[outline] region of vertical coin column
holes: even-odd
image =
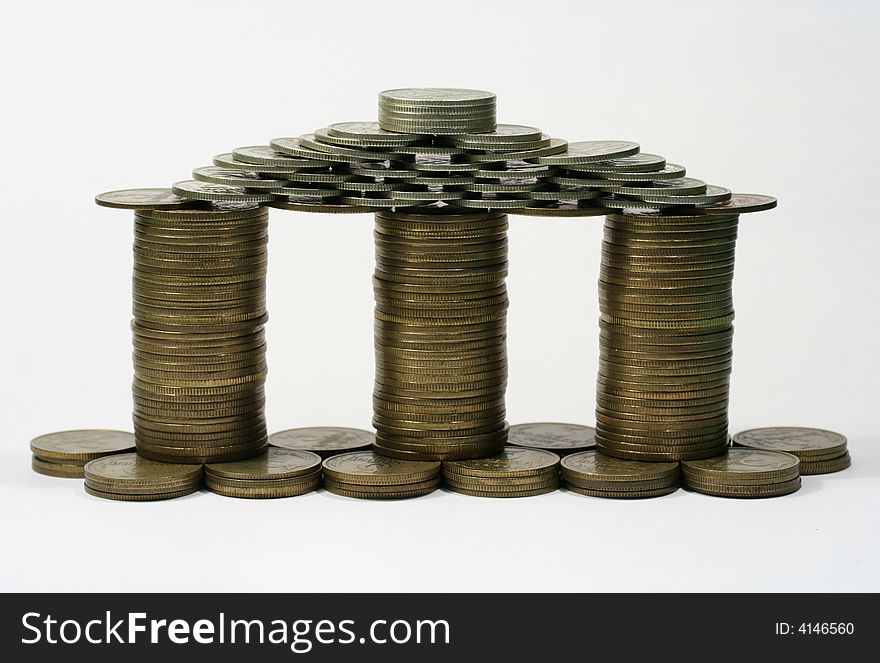
[[[382,212],[376,214],[375,234],[376,268],[374,279],[376,364],[374,402],[375,450],[394,457],[421,460],[470,459],[498,453],[506,443],[505,394],[507,378],[506,334],[507,295],[505,280],[508,268],[507,219],[504,213],[446,214],[417,214]]]
[[[700,459],[724,453],[728,445],[728,402],[732,355],[733,321],[732,285],[738,214],[670,214],[636,210],[606,217],[599,282],[600,318],[600,354],[597,387],[597,446],[603,453],[623,458],[654,461]]]
[[[138,454],[157,461],[185,463],[223,462],[255,455],[265,450],[267,439],[264,411],[266,292],[268,213],[264,207],[240,207],[229,209],[135,212],[133,294],[134,428]]]

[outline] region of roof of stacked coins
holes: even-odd
[[[539,128],[515,124],[500,124],[495,121],[496,97],[490,92],[444,88],[418,88],[385,91],[379,94],[379,121],[340,122],[297,137],[272,138],[268,144],[240,147],[213,157],[213,165],[196,167],[190,180],[176,182],[171,189],[176,197],[158,194],[156,204],[243,203],[310,212],[356,213],[389,210],[457,212],[470,209],[499,210],[535,216],[592,216],[623,209],[662,210],[679,209],[700,213],[761,211],[777,204],[773,197],[747,194],[731,194],[731,190],[686,176],[686,167],[668,162],[663,156],[642,152],[638,143],[624,140],[568,141],[548,135]],[[98,197],[99,204],[114,205]]]

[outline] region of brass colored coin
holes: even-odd
[[[178,482],[172,482],[138,485],[127,485],[124,490],[120,490],[117,485],[111,482],[97,480],[87,477],[85,480],[85,485],[90,488],[97,491],[111,493],[122,493],[134,495],[148,495],[160,493],[175,492],[183,490],[193,487],[200,488],[201,481],[196,481],[185,484]]]
[[[378,455],[370,451],[356,451],[330,457],[323,462],[323,469],[325,476],[333,480],[361,485],[398,485],[428,480],[440,473],[440,462],[416,462],[402,461]]]
[[[703,477],[705,481],[733,481],[738,477],[757,479],[762,478],[771,479],[775,477],[785,476],[798,471],[799,459],[791,454],[778,451],[769,451],[757,449],[733,448],[726,455],[706,460],[690,462],[683,465],[683,469],[687,471],[693,476]]]
[[[548,450],[562,457],[575,452],[590,450],[595,448],[595,429],[589,426],[561,423],[538,422],[513,425],[509,428],[508,445],[519,446]]]
[[[42,435],[33,439],[30,444],[31,451],[43,460],[63,462],[93,460],[104,456],[130,452],[134,450],[135,443],[133,433],[114,430],[72,430]]]
[[[559,481],[558,472],[554,471],[545,475],[540,475],[532,477],[490,478],[473,477],[466,475],[452,474],[444,472],[444,480],[448,483],[476,490],[511,490],[532,489],[546,486]]]
[[[828,460],[818,461],[801,461],[800,470],[800,475],[811,475],[831,473],[841,471],[850,467],[852,463],[850,453],[847,451],[840,457]]]
[[[199,490],[199,486],[193,486],[177,491],[151,494],[129,493],[116,493],[97,490],[85,485],[85,492],[93,496],[108,499],[122,501],[155,501],[178,498],[191,494]]]
[[[658,497],[670,494],[676,492],[679,487],[678,483],[664,488],[650,489],[642,491],[621,491],[599,490],[584,488],[567,483],[566,488],[572,492],[587,496],[594,497],[618,499],[636,499]]]
[[[233,488],[243,488],[266,489],[292,487],[302,487],[303,484],[311,484],[321,479],[321,470],[319,469],[304,475],[290,478],[264,479],[240,479],[218,476],[207,470],[205,472],[205,483],[207,487],[218,486],[223,486]]]
[[[307,482],[275,487],[236,487],[214,483],[206,483],[206,488],[212,492],[228,497],[252,499],[270,499],[300,496],[314,491],[321,486],[321,479],[317,478]]]
[[[558,484],[550,484],[542,488],[500,492],[496,491],[476,490],[471,489],[460,486],[447,484],[450,490],[454,492],[475,497],[502,498],[510,498],[529,497],[541,495],[554,492],[558,489]]]
[[[641,450],[637,451],[631,450],[626,450],[604,444],[601,439],[597,439],[597,448],[604,454],[623,459],[657,462],[676,461],[693,461],[703,459],[710,459],[726,453],[728,447],[725,440],[716,448],[712,448],[684,451],[678,451],[670,452]]]
[[[405,460],[432,461],[460,460],[465,459],[478,458],[497,453],[504,447],[504,439],[492,444],[463,448],[459,445],[452,446],[445,448],[437,447],[431,451],[421,447],[409,448],[404,444],[393,446],[389,442],[378,439],[372,448],[375,452],[382,455]]]
[[[146,188],[105,192],[97,195],[94,201],[100,206],[121,209],[145,209],[170,210],[190,208],[195,206],[192,200],[177,195],[167,188]]]
[[[36,472],[48,476],[62,478],[84,478],[84,467],[81,465],[68,464],[59,462],[51,462],[43,460],[33,455],[32,462],[32,469]]]
[[[845,452],[847,445],[846,437],[838,433],[821,429],[794,427],[773,427],[752,429],[736,433],[733,437],[733,442],[735,446],[786,452],[796,456],[803,462],[809,461],[811,457],[829,455],[840,456]]]
[[[679,485],[679,481],[678,477],[671,479],[657,479],[645,481],[616,481],[586,480],[570,475],[562,474],[565,484],[591,490],[622,492],[653,490],[661,489]]]
[[[685,470],[682,473],[682,480],[686,483],[693,481],[699,483],[709,483],[720,486],[730,486],[769,485],[788,482],[793,480],[799,475],[799,471],[793,471],[785,475],[768,479],[766,478],[751,478],[744,476],[739,476],[734,479],[729,480],[721,479],[713,479],[708,481],[702,476],[693,474],[692,472]]]
[[[225,447],[196,449],[180,450],[171,449],[172,453],[168,453],[167,447],[157,447],[138,444],[138,454],[143,457],[163,464],[174,463],[198,464],[200,466],[204,464],[230,462],[263,453],[266,449],[266,444],[249,448],[236,447],[236,451],[227,451],[230,447]]]
[[[597,451],[585,451],[567,456],[562,459],[561,467],[564,478],[572,477],[584,481],[596,480],[601,481],[647,481],[657,479],[673,479],[678,476],[679,470],[678,463],[643,463],[610,457]]]
[[[266,454],[231,463],[207,465],[205,469],[210,474],[231,479],[263,480],[274,479],[286,479],[303,476],[320,470],[322,460],[318,454],[308,451],[270,447]]]
[[[521,477],[539,475],[551,471],[559,466],[560,458],[554,453],[538,449],[519,447],[507,447],[498,454],[488,458],[465,461],[452,461],[444,464],[444,470],[449,473],[460,474],[478,477]]]
[[[761,498],[783,496],[797,491],[801,486],[801,478],[798,477],[787,482],[767,485],[722,485],[688,480],[683,486],[693,491],[709,495],[721,497],[752,498]]]
[[[181,464],[170,464],[153,462],[134,453],[126,453],[96,459],[86,464],[84,469],[86,478],[94,477],[96,480],[111,483],[123,492],[128,485],[168,484],[179,481],[182,485],[200,481],[202,473],[202,468]]]
[[[441,485],[438,478],[433,480],[417,484],[418,487],[409,489],[406,485],[398,486],[393,490],[364,490],[364,486],[336,482],[332,480],[325,480],[324,486],[327,491],[340,496],[364,499],[405,499],[423,496],[433,492]]]
[[[362,451],[370,449],[376,435],[370,431],[352,428],[332,427],[309,427],[283,430],[273,433],[269,436],[269,442],[271,446],[289,449],[310,451],[316,453],[323,459],[342,453],[356,451]]]

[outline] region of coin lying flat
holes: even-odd
[[[309,427],[283,430],[270,434],[269,445],[282,448],[310,451],[315,453],[325,459],[331,456],[347,452],[369,450],[375,439],[375,434],[370,431],[359,429],[339,427]]]
[[[583,425],[560,423],[537,422],[531,423],[519,424],[511,426],[508,435],[508,445],[536,448],[551,451],[562,457],[575,452],[590,450],[595,448],[595,428]]]
[[[135,441],[133,433],[123,431],[94,429],[96,430],[72,430],[47,434],[36,437],[31,441],[30,446],[34,456],[44,461],[63,462],[92,460],[109,455],[134,451]]]
[[[443,465],[444,475],[464,475],[488,478],[492,477],[509,478],[531,476],[541,476],[555,473],[558,469],[560,459],[556,454],[545,450],[520,447],[506,447],[500,453],[490,457],[463,461],[445,461]]]
[[[32,468],[36,473],[48,476],[60,478],[84,478],[84,466],[69,463],[46,461],[41,459],[33,455],[32,462]]]
[[[597,486],[607,483],[644,482],[655,480],[663,480],[671,483],[678,482],[679,466],[677,462],[644,462],[620,459],[603,454],[597,451],[586,451],[567,456],[561,461],[562,477],[567,480],[570,478],[578,480],[581,484],[588,482],[595,482]],[[615,489],[622,490],[621,486]]]
[[[199,488],[197,484],[180,490],[154,493],[118,493],[103,491],[92,487],[87,483],[84,487],[86,493],[99,498],[121,501],[155,501],[173,499],[186,496],[196,492]]]
[[[318,454],[303,450],[284,449],[270,447],[265,454],[229,463],[212,463],[205,466],[205,473],[218,477],[246,480],[272,480],[293,478],[315,473],[321,469],[321,458]]]
[[[85,474],[87,482],[92,476],[100,481],[116,486],[120,492],[124,492],[127,485],[141,486],[155,484],[164,486],[170,484],[183,488],[200,482],[202,475],[202,467],[197,465],[162,463],[149,460],[134,453],[127,453],[100,458],[85,464]]]
[[[404,485],[432,479],[439,474],[441,465],[436,461],[410,461],[382,456],[371,451],[357,451],[333,456],[323,461],[323,470],[326,477],[339,482],[361,485]]]
[[[800,470],[801,475],[811,475],[831,473],[841,471],[851,466],[852,462],[850,454],[847,450],[842,455],[832,459],[815,461],[801,461]]]
[[[538,157],[536,162],[541,164],[562,166],[582,164],[594,162],[602,162],[612,159],[617,159],[637,154],[640,150],[640,146],[636,143],[629,141],[578,141],[568,143],[566,151],[558,154]]]
[[[843,455],[847,448],[847,439],[841,434],[826,430],[820,429],[796,427],[770,427],[746,430],[736,433],[733,437],[733,442],[735,446],[774,451],[783,451],[796,456],[803,461],[807,461],[812,457],[828,456],[832,457]]]
[[[736,484],[741,478],[750,479],[768,479],[797,476],[799,464],[797,457],[787,453],[757,449],[731,448],[727,454],[708,459],[693,461],[685,461],[682,465],[682,472],[704,480]]]
[[[190,199],[176,195],[170,188],[144,188],[142,189],[131,189],[106,192],[96,195],[95,202],[100,206],[121,209],[153,209],[160,210],[181,209],[192,207],[196,204]]]

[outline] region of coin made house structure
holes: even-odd
[[[625,459],[657,461],[703,458],[723,453],[727,447],[727,396],[731,365],[733,256],[739,215],[776,206],[772,197],[737,194],[686,175],[686,169],[627,140],[565,141],[530,125],[497,123],[495,94],[486,91],[445,88],[411,88],[380,92],[378,121],[339,122],[310,132],[224,152],[169,189],[131,190],[98,195],[97,204],[135,210],[134,335],[134,423],[138,452],[154,460],[189,463],[221,463],[262,453],[267,443],[264,413],[266,229],[267,208],[324,213],[375,213],[375,383],[373,395],[374,453],[408,462],[461,461],[499,455],[507,439],[506,407],[507,215],[570,217],[606,216],[599,290],[601,331],[595,438],[599,451]],[[586,439],[555,443],[561,452],[592,449],[593,429]],[[471,493],[474,480],[452,476]]]

